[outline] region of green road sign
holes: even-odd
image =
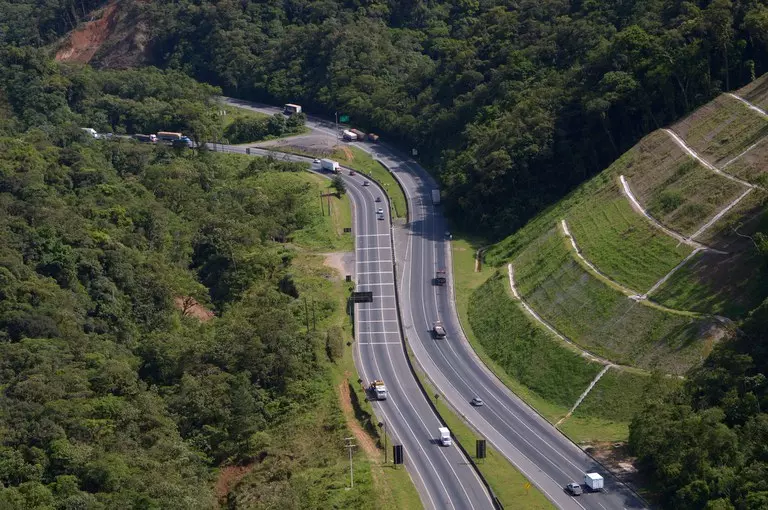
[[[341,115],[339,118],[339,122],[345,123],[349,122],[349,116],[347,115]]]

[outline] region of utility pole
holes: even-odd
[[[336,136],[338,140],[339,135],[338,120],[338,111],[336,111],[335,114],[336,132]]]
[[[354,487],[353,470],[352,454],[353,448],[357,446],[352,443],[355,437],[349,437],[345,439],[345,448],[347,448],[349,452],[350,472],[350,489]]]

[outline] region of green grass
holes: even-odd
[[[763,258],[754,250],[748,249],[728,255],[702,253],[698,254],[679,270],[652,295],[652,299],[667,306],[678,307],[725,316],[734,319],[742,318],[765,299],[768,286],[768,275]]]
[[[666,373],[681,374],[699,361],[707,344],[699,339],[701,328],[706,327],[707,321],[665,312],[641,302],[635,302],[591,275],[574,259],[561,233],[554,228],[520,253],[513,263],[518,290],[531,307],[566,336],[586,349],[620,364],[631,365],[650,370],[657,369]]]
[[[475,335],[486,353],[509,375],[541,398],[558,407],[560,413],[547,416],[552,421],[556,421],[564,415],[602,368],[600,364],[589,361],[565,346],[542,327],[530,319],[518,304],[507,294],[508,281],[505,274],[496,273],[473,293],[469,306],[469,322]]]
[[[269,146],[270,150],[306,156],[316,158],[328,158],[337,161],[343,166],[351,168],[360,173],[367,175],[377,182],[381,184],[390,199],[392,206],[392,214],[394,218],[406,218],[407,212],[406,199],[404,194],[393,175],[380,163],[374,160],[367,152],[352,146],[336,146],[332,151],[322,150],[312,150],[291,145]]]
[[[600,441],[619,441],[628,439],[629,424],[635,414],[650,402],[661,398],[681,385],[682,381],[676,378],[665,377],[657,374],[648,375],[610,368],[597,383],[575,411],[561,426],[561,430],[575,441],[581,443],[588,443]]]
[[[620,192],[616,183],[611,183],[602,188],[595,196],[595,200],[582,203],[572,209],[565,218],[569,228],[584,256],[600,270],[615,280],[639,292],[644,292],[672,269],[693,250],[688,246],[681,244],[658,229],[633,210],[629,202]]]
[[[317,213],[313,218],[312,224],[294,233],[294,242],[316,251],[353,251],[354,243],[351,233],[344,233],[344,229],[352,226],[350,198],[345,194],[338,198],[336,196],[324,197],[321,204],[320,193],[328,193],[333,192],[330,181],[316,174],[308,173],[303,174],[307,181],[315,186],[315,196],[317,196],[316,209]]]
[[[262,118],[268,118],[269,115],[248,109],[226,104],[221,104],[220,111],[225,111],[225,115],[221,115],[222,126],[225,130],[237,117]]]
[[[768,121],[761,115],[740,101],[724,94],[719,96],[709,103],[699,108],[672,127],[700,156],[717,166],[734,157],[763,137],[768,134]]]
[[[723,171],[764,188],[768,188],[768,139],[765,139],[754,148],[734,161],[729,165],[723,169]]]
[[[738,95],[744,98],[748,101],[764,109],[768,108],[768,75],[765,74],[735,92]]]
[[[545,509],[554,508],[547,498],[537,489],[502,455],[487,443],[486,454],[486,460],[475,460],[480,471],[504,507],[526,510]],[[435,402],[438,412],[456,439],[473,458],[475,450],[475,440],[481,438],[466,422],[464,418],[458,416],[453,408],[441,398]],[[420,369],[416,368],[417,376],[429,395],[439,394]],[[418,367],[417,363],[409,349],[408,354],[412,359],[414,366]]]

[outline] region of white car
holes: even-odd
[[[377,210],[377,214],[384,214],[384,212],[382,208],[378,208]]]

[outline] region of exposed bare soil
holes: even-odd
[[[601,442],[585,446],[585,451],[605,466],[618,478],[623,482],[636,489],[642,485],[642,478],[638,476],[638,471],[634,464],[636,459],[630,455],[628,448],[626,443],[619,443]]]
[[[206,322],[212,319],[215,315],[213,312],[207,309],[191,297],[178,296],[174,298],[174,306],[181,311],[183,315],[196,318],[202,322]]]
[[[366,454],[370,460],[377,460],[380,455],[379,451],[372,437],[366,432],[355,418],[350,398],[348,378],[351,375],[347,372],[343,381],[339,384],[338,389],[339,402],[345,418],[346,424],[357,440],[358,444]]]
[[[215,485],[215,493],[219,502],[223,505],[229,493],[237,484],[240,480],[252,470],[255,465],[255,463],[243,466],[228,466],[221,469]]]
[[[354,274],[354,253],[350,252],[333,252],[324,254],[324,265],[334,269],[339,272],[339,274],[343,276],[349,274]]]
[[[109,37],[115,25],[117,8],[117,2],[112,2],[103,9],[99,18],[85,23],[79,28],[70,33],[68,38],[57,52],[55,56],[56,61],[83,63],[88,63]]]

